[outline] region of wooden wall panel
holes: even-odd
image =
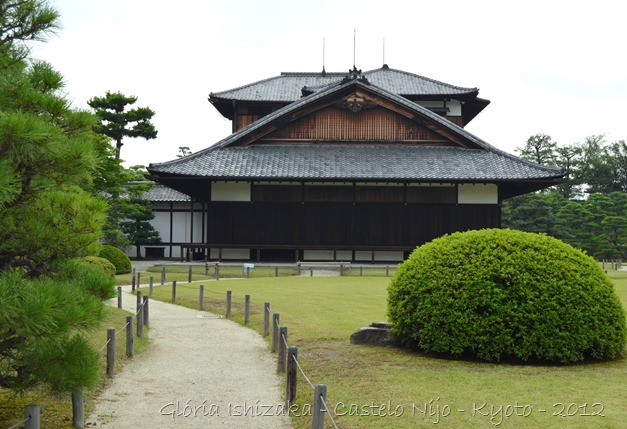
[[[368,109],[355,113],[332,106],[312,113],[268,135],[263,139],[310,140],[323,141],[328,140],[335,141],[339,140],[354,141],[389,141],[436,140],[441,141],[442,137],[429,129],[421,126],[417,123],[386,109],[379,107]]]
[[[472,229],[500,227],[500,207],[496,205],[474,205],[362,203],[263,203],[218,202],[210,204],[207,237],[207,243],[226,246],[230,244],[254,248],[255,245],[292,248],[301,248],[309,246],[340,249],[357,248],[403,248],[410,249],[447,233]]]

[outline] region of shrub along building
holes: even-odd
[[[564,171],[535,164],[501,151],[463,129],[490,101],[478,97],[478,88],[462,88],[385,66],[364,73],[354,68],[348,73],[288,73],[227,91],[210,94],[209,100],[223,116],[232,121],[233,133],[212,146],[191,155],[168,162],[149,165],[148,170],[155,181],[190,197],[188,202],[177,201],[158,204],[186,204],[181,212],[158,212],[156,222],[163,237],[170,237],[170,257],[190,252],[198,259],[357,261],[401,261],[417,246],[449,232],[500,226],[501,200],[563,182]],[[183,216],[189,224],[184,235],[176,216]],[[178,234],[181,254],[173,252],[172,239]]]

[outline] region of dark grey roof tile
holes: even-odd
[[[318,180],[417,181],[424,180],[447,181],[498,181],[557,178],[563,176],[563,172],[555,168],[540,166],[517,158],[479,149],[470,149],[451,147],[431,147],[395,144],[320,144],[303,146],[280,145],[254,145],[246,147],[234,147],[216,148],[189,162],[151,165],[150,170],[158,174],[190,175],[224,180],[247,179]]]

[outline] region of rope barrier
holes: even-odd
[[[293,359],[299,370],[307,382],[314,391],[315,389],[315,387],[304,372],[298,361],[299,360],[295,357],[293,357]]]
[[[324,406],[326,414],[327,414],[332,424],[335,429],[339,429],[338,427],[333,419],[333,418],[324,398],[321,394],[320,397],[320,399]]]
[[[29,417],[28,417],[22,421],[18,423],[13,425],[6,429],[15,429],[21,426],[32,418],[30,415]]]
[[[105,343],[99,350],[100,351],[104,350],[105,347],[110,343],[110,339],[107,339],[107,341]]]
[[[129,322],[127,322],[124,326],[117,331],[116,330],[116,335],[120,333],[125,330],[128,325],[129,327]]]

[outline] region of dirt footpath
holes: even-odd
[[[281,415],[282,405],[280,382],[276,374],[276,361],[258,334],[231,321],[214,317],[210,313],[197,311],[151,299],[150,304],[150,333],[151,345],[147,351],[136,357],[113,379],[111,384],[99,397],[94,412],[85,420],[88,428],[134,429],[139,428],[233,428],[286,429],[291,428],[289,417]],[[124,292],[123,301],[125,310],[135,311],[136,297]]]

